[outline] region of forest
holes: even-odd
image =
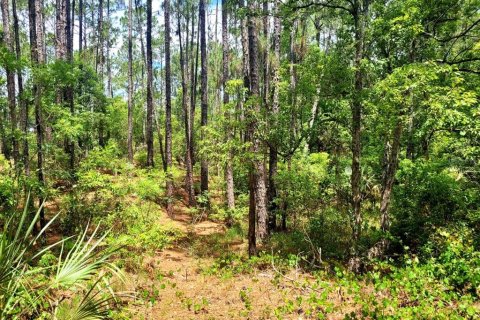
[[[59,320],[114,319],[479,319],[480,309],[480,0],[1,0],[0,47],[0,320],[54,319]]]

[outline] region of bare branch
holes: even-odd
[[[296,5],[292,5],[289,3],[285,4],[289,7],[296,10],[301,9],[309,8],[315,6],[325,8],[338,9],[343,10],[349,13],[349,14],[353,14],[353,8],[349,8],[345,6],[337,4],[332,0],[328,0],[330,1],[317,2],[315,1],[304,4]],[[353,2],[349,1],[347,1],[351,4]]]

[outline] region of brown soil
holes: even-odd
[[[201,270],[212,265],[215,254],[198,256],[190,245],[195,237],[200,245],[209,246],[209,238],[224,234],[225,228],[223,224],[207,220],[192,225],[192,216],[187,213],[187,208],[180,202],[175,209],[173,220],[164,213],[160,218],[160,223],[170,223],[187,233],[188,239],[150,257],[145,258],[143,262],[143,272],[128,274],[129,288],[136,291],[137,299],[130,302],[127,308],[131,319],[300,319],[317,319],[321,309],[306,314],[306,310],[298,306],[279,317],[275,316],[275,309],[284,305],[290,300],[294,301],[301,296],[305,302],[312,293],[320,295],[321,291],[314,292],[310,289],[302,288],[302,284],[309,280],[309,275],[293,271],[288,274],[279,276],[278,272],[272,268],[265,270],[253,270],[247,274],[239,274],[228,277],[217,275],[208,275]],[[343,315],[347,310],[336,309],[335,313],[326,315],[327,319],[343,319]],[[329,300],[339,305],[342,301],[342,293],[335,292],[329,294]],[[246,244],[237,242],[230,245],[228,249],[246,252]]]

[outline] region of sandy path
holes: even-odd
[[[209,246],[209,237],[221,236],[226,231],[222,223],[206,220],[195,224],[191,224],[192,218],[186,211],[182,204],[176,208],[173,220],[164,213],[160,218],[161,222],[172,224],[187,233],[187,241],[176,245],[144,260],[144,267],[146,271],[144,275],[130,274],[131,280],[138,294],[142,296],[141,303],[132,303],[129,307],[133,319],[295,319],[317,319],[315,315],[309,315],[300,305],[285,313],[274,309],[285,305],[289,300],[294,301],[300,297],[306,300],[313,293],[308,290],[301,290],[296,284],[282,276],[278,277],[274,270],[254,270],[250,273],[223,277],[219,275],[209,275],[203,269],[207,269],[212,265],[214,258],[210,256],[199,258],[192,250],[191,243],[194,238],[199,246]],[[296,280],[300,283],[309,276],[293,272],[287,277]],[[233,247],[237,250],[245,250],[246,243],[236,243]],[[341,319],[340,314],[331,314],[326,319]],[[282,314],[281,318],[276,316]]]

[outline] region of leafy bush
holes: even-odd
[[[472,319],[480,316],[480,309],[475,303],[475,297],[468,294],[461,295],[451,290],[450,286],[439,280],[435,277],[431,264],[421,264],[418,259],[406,257],[405,266],[398,268],[392,264],[386,263],[378,264],[373,271],[367,274],[361,283],[350,277],[343,278],[340,282],[346,292],[353,292],[353,299],[359,307],[359,311],[348,314],[346,319],[363,319],[367,318],[380,319]],[[360,290],[367,285],[372,285],[372,290]]]
[[[141,150],[135,153],[134,157],[135,163],[139,166],[143,168],[146,167],[147,159],[147,151],[144,149]]]
[[[160,224],[158,218],[158,208],[155,204],[147,203],[143,203],[138,205],[134,204],[127,207],[123,210],[114,212],[107,217],[107,224],[112,225],[113,231],[110,238],[108,238],[108,242],[119,246],[125,246],[127,250],[140,251],[153,251],[162,249],[183,235],[181,231],[171,225]]]
[[[143,200],[145,200],[157,202],[164,193],[165,179],[165,175],[162,171],[158,170],[150,171],[141,170],[138,177],[132,185],[132,192],[137,195]]]
[[[394,199],[392,207],[392,214],[395,218],[392,224],[392,235],[398,239],[400,247],[407,246],[413,250],[418,250],[422,245],[426,244],[431,234],[439,227],[445,226],[454,221],[460,222],[466,218],[466,204],[461,181],[453,171],[442,163],[428,163],[421,161],[413,162],[409,160],[405,160],[400,163],[398,175],[399,184],[394,190]]]
[[[321,211],[311,218],[308,223],[308,236],[315,249],[321,249],[322,255],[326,258],[342,259],[349,253],[351,229],[349,217],[345,214],[333,208],[327,208]]]
[[[310,248],[305,234],[298,230],[293,230],[289,232],[275,233],[271,235],[268,241],[268,245],[269,249],[279,256],[284,257],[288,257],[288,255],[306,255],[310,252]]]
[[[81,171],[86,171],[94,169],[98,169],[111,174],[116,174],[119,170],[124,169],[125,163],[120,157],[121,152],[115,142],[110,141],[106,147],[102,148],[98,147],[89,152],[88,157],[82,161],[81,166]]]
[[[426,257],[430,257],[428,260],[427,265],[431,270],[433,276],[440,280],[446,285],[461,293],[467,292],[480,298],[480,252],[474,249],[472,232],[469,228],[464,227],[454,229],[440,228],[431,236],[430,240],[423,249],[423,253]]]
[[[295,214],[299,214],[311,212],[317,208],[324,192],[328,191],[327,187],[328,183],[328,167],[329,161],[327,153],[314,153],[305,157],[301,157],[293,159],[290,167],[280,164],[280,169],[276,181],[278,188],[278,192],[279,196],[277,200],[280,204],[286,202],[291,209]]]
[[[13,206],[15,202],[15,190],[16,190],[14,181],[10,176],[4,175],[0,173],[0,207],[7,208],[9,208]]]
[[[214,274],[218,274],[226,277],[230,277],[237,274],[249,274],[258,270],[264,270],[272,266],[272,261],[275,261],[276,266],[279,268],[284,268],[288,265],[288,261],[283,259],[278,258],[269,254],[263,254],[249,258],[244,255],[239,255],[231,252],[224,254],[215,260],[212,265],[204,269],[204,273],[213,275]]]

